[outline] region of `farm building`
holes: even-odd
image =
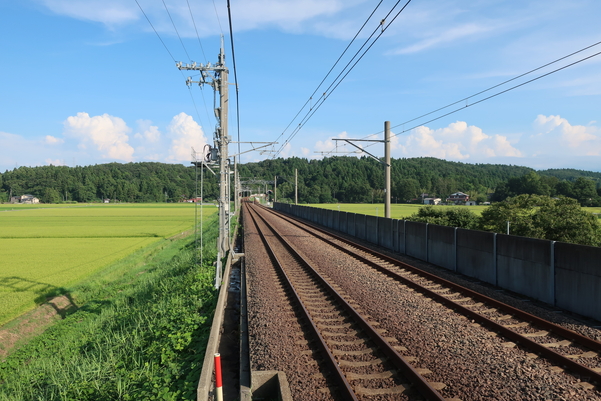
[[[31,204],[35,204],[39,203],[39,199],[34,196],[29,194],[24,194],[26,195],[16,196],[12,196],[10,202],[11,203]]]
[[[442,202],[441,198],[424,198],[423,200],[423,204],[426,205],[438,205]]]
[[[462,192],[458,192],[451,194],[445,201],[457,204],[461,204],[466,202],[469,201],[469,195],[466,194]]]

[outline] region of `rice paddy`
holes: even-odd
[[[157,241],[186,231],[193,228],[195,216],[194,204],[98,204],[90,205],[1,205],[0,212],[0,325],[29,310],[45,300],[47,295],[59,293],[66,287],[76,284],[105,266]],[[212,206],[202,206],[205,217],[216,212],[216,208]],[[200,207],[198,213],[200,219]]]

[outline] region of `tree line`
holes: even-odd
[[[73,167],[61,166],[21,167],[0,174],[0,200],[7,201],[10,196],[29,194],[36,196],[44,203],[73,202],[98,202],[104,199],[126,202],[175,202],[194,197],[197,193],[196,176],[199,172],[192,166],[188,167],[180,164],[170,164],[147,162],[140,163],[111,163],[98,165]],[[215,199],[218,195],[218,185],[214,175],[205,173],[204,182],[204,193],[206,199]],[[200,193],[200,177],[198,183],[198,193]]]
[[[489,200],[498,201],[521,194],[564,196],[577,199],[580,204],[593,206],[601,203],[600,190],[601,174],[576,170],[547,170],[537,172],[529,167],[492,164],[470,164],[425,157],[391,159],[391,196],[394,203],[420,202],[423,194],[444,199],[454,192],[463,191],[479,203]],[[177,202],[200,195],[200,171],[193,166],[147,162],[134,163],[111,163],[98,165],[70,167],[62,166],[20,167],[0,174],[0,201],[8,201],[10,196],[32,194],[45,203],[66,202],[96,202],[105,199],[128,202]],[[298,171],[298,198],[300,203],[357,203],[384,202],[384,166],[376,160],[366,157],[332,157],[316,160],[292,157],[287,159],[279,158],[237,165],[243,186],[254,193],[272,190],[277,183],[277,200],[282,201],[293,201],[295,192],[295,170]],[[205,200],[212,200],[218,197],[218,177],[204,171],[204,189]]]

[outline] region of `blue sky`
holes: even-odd
[[[332,138],[362,138],[380,132],[386,119],[393,125],[392,157],[430,156],[469,163],[499,163],[530,166],[537,169],[570,167],[601,172],[601,55],[435,121],[427,122],[453,108],[404,124],[413,119],[600,41],[598,17],[601,13],[601,2],[594,0],[470,0],[413,0],[394,22],[385,21],[385,32],[292,140],[285,142],[293,131],[285,129],[299,111],[379,1],[371,0],[231,0],[240,103],[240,141],[268,142],[278,140],[277,156],[316,158],[355,150],[334,145]],[[20,166],[101,164],[109,162],[150,161],[190,164],[191,146],[199,151],[206,142],[211,143],[215,124],[212,89],[184,85],[189,72],[178,72],[172,57],[179,61],[216,62],[222,31],[225,35],[231,83],[234,79],[225,0],[164,0],[186,49],[181,45],[162,0],[137,0],[169,50],[165,49],[134,0],[0,0],[0,172]],[[482,98],[601,51],[600,45],[456,106],[468,105]],[[353,55],[396,2],[384,0],[349,51]],[[273,155],[250,152],[241,157],[242,162],[263,160]],[[233,106],[230,110],[230,134],[235,141],[238,134]],[[384,151],[380,142],[366,150],[380,157]],[[326,87],[350,58],[346,55],[326,83]],[[231,145],[230,154],[237,152],[237,145]]]

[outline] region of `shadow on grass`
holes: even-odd
[[[79,309],[74,301],[69,291],[63,287],[57,287],[50,284],[15,276],[9,276],[7,277],[0,277],[0,287],[6,288],[11,292],[31,292],[35,295],[34,302],[39,305],[46,303],[55,309],[56,313],[63,319],[70,314]]]

